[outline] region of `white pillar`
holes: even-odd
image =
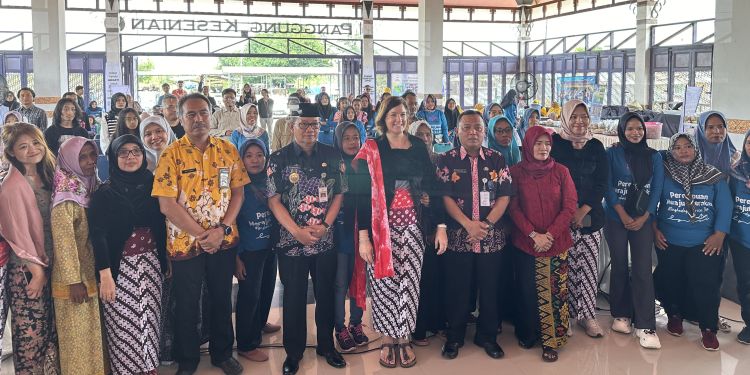
[[[715,40],[714,45],[712,81],[712,108],[724,112],[729,119],[745,120],[750,126],[750,109],[747,105],[747,89],[750,85],[750,76],[747,72],[747,64],[750,59],[750,52],[748,48],[750,40],[750,4],[747,0],[716,0]]]
[[[657,24],[657,19],[651,16],[651,10],[655,4],[655,0],[638,0],[637,6],[636,23],[636,42],[635,81],[634,96],[637,101],[642,104],[648,104],[651,86],[650,82],[651,68],[651,27]]]
[[[428,94],[434,94],[438,99],[439,105],[442,101],[443,57],[443,24],[444,4],[444,0],[419,0],[418,32],[419,36],[418,77],[418,96],[421,100]]]
[[[105,19],[105,49],[106,63],[105,72],[105,108],[109,109],[109,98],[114,94],[112,86],[121,86],[123,83],[123,75],[121,59],[120,30],[119,24],[120,20],[119,13],[120,8],[119,0],[105,1],[106,8]]]
[[[376,89],[374,62],[374,32],[373,27],[374,1],[370,0],[363,0],[362,3],[362,31],[363,35],[362,54],[362,60],[361,91],[364,92],[364,87],[368,84],[371,88],[371,93],[370,102],[374,104]]]
[[[32,0],[32,23],[33,45],[34,77],[34,90],[36,94],[35,104],[48,112],[49,117],[56,103],[62,94],[68,91],[68,78],[67,57],[65,33],[65,1]]]

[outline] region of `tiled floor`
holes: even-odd
[[[718,352],[707,352],[700,347],[698,327],[685,323],[686,334],[680,338],[669,336],[664,329],[665,319],[662,315],[658,322],[658,332],[663,346],[662,350],[642,350],[633,336],[611,333],[600,339],[588,338],[579,328],[561,353],[558,363],[549,364],[541,361],[541,348],[523,350],[517,345],[512,333],[513,327],[505,325],[505,333],[499,336],[499,342],[506,352],[505,358],[498,360],[489,359],[480,348],[470,343],[474,328],[469,329],[467,344],[461,350],[458,358],[451,361],[443,359],[439,354],[443,339],[436,337],[432,338],[430,346],[416,349],[418,365],[410,369],[384,369],[378,363],[378,340],[368,346],[373,352],[344,355],[348,365],[345,369],[333,369],[315,355],[314,349],[307,349],[298,374],[305,375],[397,375],[401,374],[418,375],[480,375],[484,374],[551,375],[571,374],[580,375],[594,374],[619,375],[661,374],[700,375],[750,375],[750,347],[736,342],[736,334],[742,328],[742,324],[732,322],[733,330],[731,334],[718,334],[722,349]],[[285,355],[282,347],[267,348],[271,360],[265,363],[255,363],[239,358],[245,369],[245,374],[280,374]],[[721,309],[721,314],[731,319],[739,319],[739,307],[735,304],[724,300]],[[202,359],[198,374],[213,375],[223,374],[219,369],[212,367],[206,354]],[[281,343],[281,332],[265,337],[264,344],[278,347]],[[2,362],[2,374],[12,374],[12,359]],[[607,312],[602,312],[598,319],[604,327],[609,327],[611,320]],[[313,305],[308,307],[308,332],[313,332]],[[278,307],[273,307],[269,321],[280,322],[280,311]],[[176,366],[159,368],[159,374],[174,374]],[[315,335],[309,335],[308,343],[315,343]],[[369,331],[371,338],[376,338],[376,334]]]

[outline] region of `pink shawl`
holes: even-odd
[[[27,261],[48,267],[48,260],[44,250],[45,246],[44,239],[44,228],[42,219],[33,190],[22,174],[16,168],[11,165],[9,172],[0,186],[0,234],[8,243],[17,256]]]
[[[583,105],[586,110],[587,115],[589,115],[588,106],[582,101],[577,99],[573,99],[566,102],[563,106],[560,120],[561,122],[561,127],[559,134],[562,138],[576,144],[584,144],[593,138],[593,134],[589,123],[586,134],[581,136],[577,136],[572,133],[570,118],[575,110],[579,105]]]

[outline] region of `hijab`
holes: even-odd
[[[153,175],[147,168],[146,149],[139,138],[130,134],[119,136],[111,142],[107,151],[107,156],[109,164],[109,178],[108,183],[110,188],[116,193],[123,198],[123,202],[129,206],[134,214],[134,218],[137,220],[149,212],[149,204],[153,203],[151,196],[151,191],[153,183]],[[122,170],[118,164],[118,151],[127,144],[136,144],[143,154],[141,166],[135,172],[127,172]]]
[[[449,131],[453,130],[457,125],[458,121],[459,110],[458,106],[456,102],[453,98],[449,98],[446,103],[444,107],[444,114],[446,118]],[[452,101],[456,105],[454,109],[452,110],[449,109],[449,105]]]
[[[433,94],[428,94],[422,101],[420,110],[428,111],[432,112],[433,111],[438,110],[437,104],[437,100]],[[427,99],[431,99],[432,101],[435,106],[432,110],[427,109],[426,105]]]
[[[330,96],[326,93],[321,93],[319,99],[316,104],[317,109],[320,117],[326,121],[331,118],[331,116],[335,111],[333,107],[330,102]],[[324,95],[329,99],[327,105],[322,105],[322,99]]]
[[[724,173],[731,173],[731,159],[736,150],[728,134],[722,143],[716,144],[710,143],[707,138],[705,128],[708,118],[714,115],[719,116],[722,120],[726,129],[727,127],[727,120],[723,113],[716,111],[709,111],[702,113],[699,117],[699,125],[696,132],[696,137],[698,142],[697,146],[701,153],[705,162],[717,168]]]
[[[98,185],[99,181],[95,172],[93,176],[84,176],[83,172],[80,167],[79,160],[80,152],[86,144],[90,144],[97,150],[96,144],[92,140],[81,137],[72,137],[61,144],[58,153],[57,164],[54,177],[54,189],[52,199],[52,208],[66,201],[71,201],[87,209],[91,195]]]
[[[251,184],[247,185],[259,201],[265,202],[267,198],[266,190],[267,191],[268,178],[267,169],[269,164],[268,151],[268,146],[261,140],[257,138],[248,138],[240,147],[239,152],[240,160],[244,159],[244,156],[250,146],[255,145],[261,149],[266,159],[263,169],[258,174],[251,174],[248,170],[248,175],[250,178]]]
[[[337,125],[335,129],[334,140],[334,147],[340,154],[345,163],[345,174],[351,173],[352,169],[352,161],[355,155],[347,155],[343,150],[343,136],[346,130],[352,127],[357,130],[357,135],[361,141],[361,135],[359,127],[355,123],[348,121],[343,121]],[[363,146],[360,144],[360,148]]]
[[[2,118],[0,121],[0,128],[5,125],[5,120],[11,115],[15,116],[17,120],[17,122],[24,122],[23,117],[23,116],[20,112],[13,110],[9,111],[2,114]]]
[[[251,103],[248,103],[243,105],[240,109],[240,132],[247,138],[258,138],[263,135],[264,129],[259,126],[259,121],[257,118],[255,125],[251,126],[247,123],[247,119],[246,118],[248,113],[251,108],[255,108],[257,113],[258,109],[256,105]]]
[[[750,137],[750,129],[745,135],[743,139],[743,151],[740,159],[735,167],[731,171],[731,175],[741,181],[745,182],[746,186],[750,180],[750,157],[746,151],[744,150],[744,146],[747,142],[748,137]]]
[[[493,107],[496,106],[500,107],[502,109],[498,103],[492,103],[487,106],[483,108],[482,113],[483,111],[483,116],[485,123],[489,123],[490,119],[491,120],[490,116],[490,112]],[[511,123],[511,127],[515,127],[513,123]],[[456,125],[458,124],[457,122]]]
[[[706,163],[702,158],[695,139],[692,135],[685,133],[677,133],[670,138],[669,150],[664,160],[664,165],[666,174],[682,186],[685,192],[686,208],[689,217],[691,221],[695,221],[695,208],[693,203],[692,190],[692,185],[708,184],[710,185],[719,182],[723,177],[722,171]],[[695,160],[688,164],[683,164],[676,160],[672,154],[676,141],[682,137],[686,138],[694,147],[696,154]]]
[[[508,119],[512,127],[516,129],[517,107],[516,100],[517,94],[515,90],[511,88],[506,94],[502,100],[500,106],[503,110],[504,114]]]
[[[617,130],[619,141],[619,146],[624,147],[625,159],[636,183],[641,187],[645,186],[651,178],[653,171],[653,167],[652,156],[656,151],[648,146],[645,134],[646,130],[644,121],[641,116],[633,112],[628,112],[620,118]],[[639,143],[632,143],[626,138],[625,133],[627,122],[634,118],[639,121],[644,132],[644,135]]]
[[[511,134],[511,144],[507,146],[503,146],[496,140],[494,128],[502,121],[507,121],[512,132],[515,132],[507,117],[500,115],[502,116],[497,116],[491,119],[488,126],[488,147],[501,153],[503,156],[508,167],[518,164],[521,160],[521,154],[515,137]]]
[[[147,163],[155,168],[161,155],[161,152],[151,148],[145,143],[145,135],[146,129],[150,124],[155,124],[161,127],[166,132],[167,142],[166,140],[167,146],[177,140],[177,139],[174,133],[164,117],[155,115],[148,117],[141,122],[140,129],[140,137],[146,156]]]
[[[554,167],[556,163],[551,156],[543,161],[536,160],[533,154],[534,145],[541,136],[546,135],[549,137],[551,147],[553,142],[552,135],[552,131],[544,127],[538,126],[529,128],[523,140],[523,159],[518,165],[528,173],[529,173],[535,178],[539,178],[548,174]]]
[[[536,113],[539,120],[541,119],[541,115],[540,111],[536,108],[530,107],[524,111],[524,113],[518,131],[521,138],[524,138],[526,131],[530,128],[529,121],[532,114]]]
[[[107,114],[107,120],[112,121],[119,116],[120,111],[121,111],[126,108],[127,108],[127,97],[122,93],[117,92],[119,93],[116,93],[111,97],[110,110]],[[116,107],[116,102],[119,97],[122,97],[126,102],[126,107],[121,109],[117,108]]]
[[[16,100],[15,96],[12,92],[8,91],[3,99],[3,101],[2,105],[8,107],[9,110],[13,111],[19,108],[20,107],[20,103]],[[13,99],[10,101],[7,100],[7,96],[11,96]],[[20,118],[19,116],[19,120],[20,122]]]
[[[562,109],[562,114],[560,119],[561,123],[561,130],[559,134],[562,138],[569,141],[574,144],[584,144],[594,137],[590,129],[590,123],[587,129],[586,135],[581,136],[572,135],[572,127],[570,123],[570,118],[577,107],[581,105],[585,108],[587,115],[589,114],[587,105],[579,99],[572,99],[565,103]]]

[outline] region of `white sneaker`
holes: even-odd
[[[612,324],[612,330],[616,332],[626,334],[631,334],[632,332],[631,321],[629,318],[615,318]]]
[[[660,349],[661,345],[658,336],[654,330],[638,329],[636,331],[636,335],[639,339],[639,342],[642,347],[648,349]]]

